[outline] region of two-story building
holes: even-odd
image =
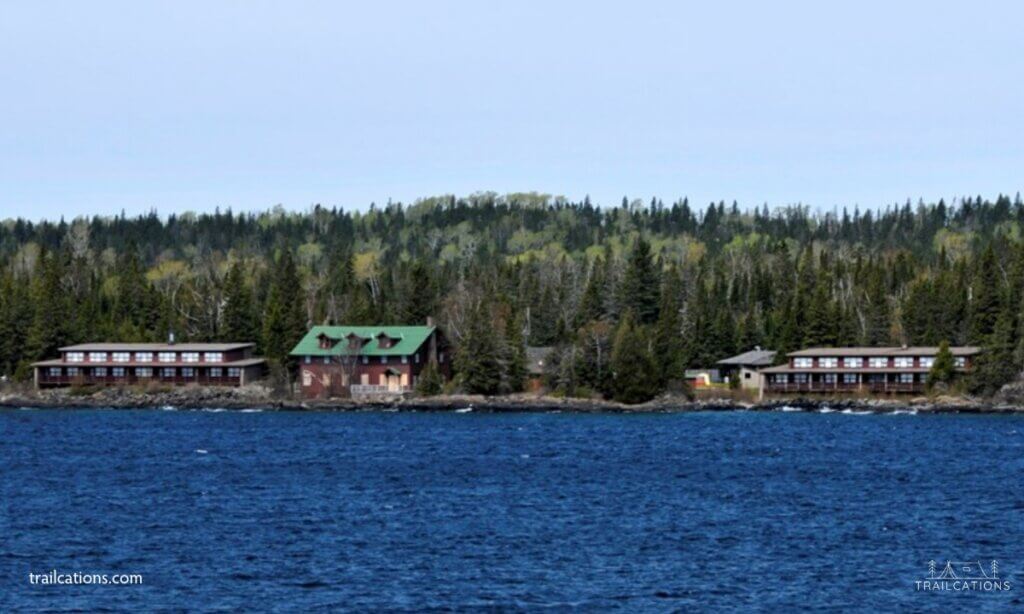
[[[404,394],[413,390],[422,371],[432,362],[436,364],[443,378],[450,375],[450,357],[445,339],[441,331],[429,321],[425,326],[314,326],[290,353],[299,360],[299,387],[306,398]]]
[[[787,354],[787,364],[761,369],[763,379],[762,392],[777,393],[811,392],[820,393],[859,391],[878,393],[923,392],[929,375],[939,347],[902,347],[809,348]],[[950,347],[956,370],[962,372],[969,370],[975,357],[981,350],[977,347]]]
[[[265,359],[252,356],[255,343],[86,343],[59,348],[60,358],[33,363],[36,388],[81,385],[124,385],[154,383],[179,385],[188,384],[240,386],[259,378],[265,371]]]

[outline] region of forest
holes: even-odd
[[[283,382],[295,371],[287,353],[312,323],[415,324],[434,316],[454,348],[456,375],[448,390],[490,394],[515,392],[525,386],[525,346],[551,346],[547,383],[558,395],[607,397],[634,403],[682,386],[682,372],[758,346],[783,353],[811,345],[981,345],[985,350],[965,385],[973,394],[992,394],[1024,367],[1024,206],[1020,195],[892,205],[881,209],[819,210],[804,206],[742,208],[722,201],[695,208],[688,201],[628,200],[608,207],[535,193],[511,194],[478,193],[466,197],[444,196],[354,210],[316,206],[306,211],[230,212],[102,217],[36,222],[20,219],[0,221],[0,373],[13,381],[31,379],[30,362],[54,356],[58,346],[87,341],[163,341],[172,330],[179,340],[255,341]]]

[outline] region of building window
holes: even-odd
[[[189,367],[183,367],[181,370],[183,377],[195,377],[195,368]]]
[[[138,362],[153,362],[153,354],[150,352],[137,352],[135,355],[135,360]]]
[[[800,357],[798,358],[794,358],[794,368],[811,368],[813,364],[813,358]]]
[[[223,353],[219,352],[205,352],[203,358],[204,362],[223,362]]]
[[[48,375],[52,377],[58,377],[62,375],[62,369],[59,367],[50,367],[48,370]]]
[[[111,370],[113,377],[124,377],[126,372],[125,367],[113,367]]]
[[[165,378],[171,378],[175,377],[176,372],[176,368],[161,368],[161,376]]]
[[[834,357],[823,357],[818,360],[820,368],[836,368],[838,365],[838,359]]]
[[[211,377],[215,377],[217,378],[222,377],[223,370],[219,367],[217,367],[209,369],[209,376]]]
[[[189,363],[195,363],[199,362],[199,353],[195,352],[183,352],[181,355],[182,362]]]
[[[873,357],[869,359],[869,368],[886,368],[888,365],[888,358],[884,357]]]
[[[386,356],[381,356],[380,359],[380,363],[383,364],[387,364],[388,362],[388,357]]]
[[[306,370],[303,370],[302,375],[302,384],[305,388],[311,386],[312,382],[312,373]]]
[[[835,384],[837,381],[837,374],[833,373],[827,373],[822,375],[822,381],[827,384]]]
[[[402,354],[401,359],[402,364],[407,364],[408,362],[408,357],[407,355],[403,355]]]
[[[83,352],[67,352],[66,355],[66,360],[69,362],[83,362],[85,356]]]
[[[368,364],[368,356],[362,356],[362,363],[364,364]]]
[[[954,357],[954,366],[957,368],[966,368],[966,358],[962,356],[957,356],[959,357]]]
[[[330,364],[331,360],[330,356],[324,356],[323,359],[323,364],[328,365]]]
[[[858,375],[854,373],[847,373],[843,375],[843,383],[848,384],[856,384]]]
[[[418,364],[420,360],[419,354],[417,353],[415,354],[414,355],[414,362]]]
[[[805,373],[798,373],[794,375],[794,382],[798,384],[803,384],[808,382],[809,375]]]
[[[913,368],[913,357],[896,357],[894,360],[894,366],[898,368]]]
[[[929,369],[933,366],[934,362],[934,357],[919,357],[918,361],[921,368],[929,368]]]
[[[151,378],[153,373],[152,368],[146,367],[137,367],[135,371],[136,376],[140,378]]]
[[[98,377],[107,377],[107,367],[93,367],[93,376]]]
[[[779,374],[774,376],[774,381],[777,383],[783,384],[788,383],[788,375],[786,374]]]
[[[89,352],[89,362],[105,362],[107,359],[107,352]]]
[[[240,376],[241,374],[241,369],[239,368],[228,368],[227,373],[229,377],[233,377],[236,378]]]
[[[158,362],[176,362],[176,353],[172,352],[160,352],[158,355]]]
[[[112,355],[112,362],[125,363],[130,361],[130,352],[114,352]]]
[[[78,376],[80,373],[80,368],[76,367],[68,367],[67,370],[67,375],[70,376]]]
[[[843,360],[843,366],[846,368],[861,368],[863,365],[863,359],[859,357],[845,357]]]
[[[311,364],[312,362],[312,356],[308,355],[306,355],[304,359],[305,364]]]
[[[914,379],[914,374],[910,373],[900,373],[899,376],[899,382],[906,384],[913,383]]]

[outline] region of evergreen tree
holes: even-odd
[[[998,317],[993,331],[988,337],[983,351],[977,358],[977,363],[971,378],[971,388],[974,393],[985,395],[991,395],[998,391],[1003,385],[1013,380],[1019,371],[1014,362],[1014,323],[1009,311],[1004,311]]]
[[[611,360],[613,380],[612,385],[612,395],[615,400],[628,404],[642,403],[655,397],[659,389],[657,378],[659,369],[649,349],[646,337],[642,329],[636,325],[631,311],[627,311],[621,320],[615,338]]]
[[[927,384],[930,389],[939,386],[948,386],[952,383],[955,376],[955,362],[954,357],[950,350],[949,343],[944,340],[941,343],[928,375]]]
[[[983,344],[994,331],[1000,313],[999,272],[993,245],[989,244],[982,254],[978,266],[977,272],[971,287],[972,293],[972,299],[970,305],[970,318],[968,342],[975,344]]]
[[[263,350],[269,359],[293,372],[296,363],[288,354],[307,331],[307,325],[302,306],[301,282],[290,250],[284,248],[277,262],[271,283],[264,314],[263,335]]]
[[[493,326],[488,308],[482,304],[474,309],[470,316],[465,335],[456,355],[455,366],[461,378],[462,386],[467,393],[492,395],[501,392],[506,367],[502,363],[500,343]]]
[[[638,238],[634,246],[624,274],[620,290],[620,304],[624,310],[632,310],[639,324],[651,324],[657,320],[660,288],[660,277],[652,259],[650,245],[642,238]]]
[[[434,361],[429,361],[419,375],[416,385],[416,390],[419,395],[424,396],[435,396],[442,393],[444,384],[443,379],[437,366]]]
[[[42,254],[42,274],[35,284],[33,299],[36,308],[33,320],[28,332],[26,343],[27,349],[27,358],[34,360],[42,360],[56,355],[58,348],[66,344],[69,340],[67,328],[69,320],[70,311],[63,282],[64,267],[60,254]]]
[[[221,329],[223,339],[231,341],[251,341],[257,339],[255,311],[251,292],[246,283],[244,270],[241,261],[235,261],[229,270],[224,282],[224,304]]]
[[[508,353],[506,376],[507,388],[509,392],[520,392],[525,389],[527,376],[527,364],[526,347],[523,332],[523,323],[520,317],[509,317],[506,320],[505,340]]]

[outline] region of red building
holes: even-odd
[[[443,333],[429,322],[427,326],[314,326],[290,353],[299,360],[299,386],[306,398],[401,394],[412,391],[425,367],[433,361],[444,378],[450,374],[450,358]]]
[[[123,385],[152,383],[181,385],[190,384],[233,386],[243,385],[259,378],[265,370],[265,359],[252,356],[255,343],[88,343],[59,348],[60,358],[33,363],[36,388],[78,385]]]
[[[862,391],[876,393],[921,392],[925,390],[927,378],[939,349],[935,347],[902,347],[811,348],[789,353],[786,364],[762,369],[763,391],[784,393],[797,392],[825,393],[851,391]],[[971,368],[973,359],[981,350],[976,347],[950,347],[956,371],[965,372]]]

